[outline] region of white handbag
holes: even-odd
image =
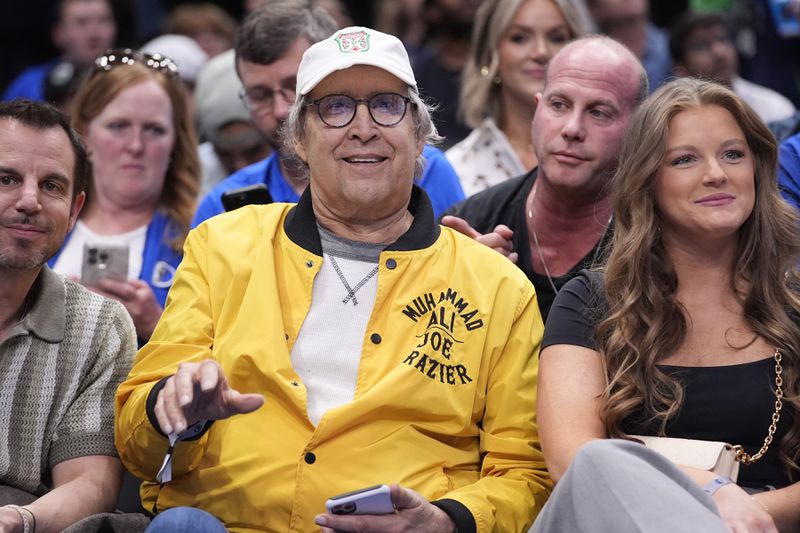
[[[676,465],[685,466],[701,470],[711,471],[721,477],[727,477],[736,482],[739,470],[739,464],[736,448],[732,445],[724,442],[662,437],[632,435],[631,438],[641,441],[647,447],[659,453],[664,456]]]
[[[782,354],[777,347],[773,355],[775,362],[775,375],[776,395],[775,408],[767,435],[762,446],[756,453],[751,455],[745,452],[742,446],[729,444],[724,442],[664,437],[633,435],[629,437],[640,441],[646,446],[664,456],[675,464],[713,472],[721,477],[727,477],[735,481],[738,475],[740,462],[749,465],[759,460],[767,451],[774,438],[781,412],[783,396],[782,381]]]

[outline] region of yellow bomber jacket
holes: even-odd
[[[318,532],[313,520],[330,496],[380,483],[397,483],[415,490],[444,509],[456,522],[460,532],[523,532],[530,525],[552,489],[538,441],[535,412],[538,353],[543,329],[534,289],[520,270],[499,254],[435,222],[428,197],[416,186],[408,209],[416,216],[409,231],[380,255],[376,302],[364,337],[354,401],[327,411],[316,428],[307,417],[305,389],[290,361],[290,352],[311,303],[312,286],[322,260],[321,243],[307,190],[298,205],[249,206],[208,220],[191,233],[162,317],[149,343],[139,351],[128,379],[119,387],[116,399],[116,444],[123,463],[143,480],[142,497],[145,509],[196,506],[216,515],[233,532]],[[169,443],[155,426],[153,385],[174,373],[181,362],[198,362],[209,357],[219,362],[235,390],[264,393],[266,403],[256,412],[216,421],[197,439],[176,443],[171,480],[160,489],[155,480]]]

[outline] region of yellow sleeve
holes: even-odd
[[[160,380],[174,374],[181,363],[201,361],[210,358],[214,332],[211,301],[208,282],[205,226],[201,226],[188,235],[184,249],[184,256],[167,299],[165,309],[149,342],[138,352],[129,375],[117,390],[115,402],[115,441],[121,459],[127,469],[142,479],[153,481],[161,465],[168,447],[168,439],[157,431],[148,418],[147,400],[151,390]],[[195,467],[201,458],[208,437],[207,433],[196,440],[177,443],[173,456],[173,477],[177,477]]]
[[[507,334],[506,340],[492,360],[480,436],[480,444],[483,457],[481,479],[475,483],[461,487],[445,495],[444,499],[456,500],[467,508],[475,519],[477,532],[499,532],[526,531],[544,504],[553,486],[548,474],[539,442],[536,420],[536,383],[538,371],[538,356],[543,333],[543,323],[533,287],[528,284],[524,289],[514,286],[514,291],[507,291],[508,297],[505,301],[512,302],[513,294],[521,294],[510,327],[502,328],[496,334]],[[497,298],[503,302],[502,294]]]

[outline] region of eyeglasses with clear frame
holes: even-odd
[[[296,79],[289,80],[276,91],[272,89],[263,87],[256,87],[249,89],[242,88],[239,93],[239,96],[247,108],[253,111],[262,109],[269,110],[273,109],[276,97],[280,97],[286,104],[293,104],[296,96]]]
[[[379,93],[365,99],[357,99],[345,94],[331,94],[310,102],[306,106],[316,106],[319,117],[325,125],[335,128],[346,127],[354,120],[358,104],[365,104],[373,121],[380,126],[391,127],[402,121],[406,114],[408,105],[412,101],[409,97],[394,93]]]
[[[172,77],[177,77],[179,69],[176,63],[169,58],[160,54],[150,53],[124,48],[126,49],[111,49],[95,59],[95,71],[108,71],[117,66],[139,63]]]

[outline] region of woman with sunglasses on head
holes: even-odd
[[[592,25],[582,0],[485,0],[476,14],[469,60],[464,70],[459,112],[473,129],[468,137],[448,150],[446,156],[458,174],[466,196],[470,196],[502,181],[525,173],[537,165],[531,138],[531,123],[535,109],[534,96],[543,89],[545,68],[550,58],[570,41],[584,34]]]
[[[200,170],[195,133],[185,94],[174,63],[166,57],[127,50],[110,51],[97,59],[95,69],[76,94],[72,109],[74,127],[82,134],[90,154],[92,173],[86,201],[75,228],[56,257],[51,262],[55,271],[80,278],[86,262],[104,267],[106,258],[110,267],[113,259],[102,255],[108,246],[121,245],[127,248],[127,279],[100,278],[92,288],[121,301],[132,315],[140,342],[148,339],[161,315],[175,271],[182,258],[182,246],[195,205]]]
[[[800,255],[797,215],[781,198],[776,184],[777,141],[753,111],[727,87],[685,77],[665,85],[643,103],[631,120],[613,183],[614,227],[612,250],[602,271],[582,272],[559,292],[548,319],[540,359],[538,414],[542,444],[549,472],[559,483],[535,531],[585,531],[558,511],[582,490],[592,491],[596,480],[605,483],[594,508],[592,531],[629,531],[624,524],[642,520],[655,531],[789,532],[800,526],[800,283],[796,269]],[[617,440],[637,435],[726,442],[734,445],[739,466],[737,482],[711,471],[676,465],[636,442]],[[591,480],[579,490],[576,479]],[[699,443],[680,442],[692,446],[693,457]]]

